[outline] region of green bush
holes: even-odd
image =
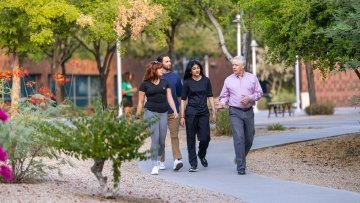
[[[55,152],[48,148],[42,140],[35,134],[36,126],[37,124],[42,122],[51,116],[59,113],[59,108],[55,108],[50,105],[46,108],[41,107],[29,104],[26,100],[20,100],[19,113],[12,117],[5,123],[0,123],[0,142],[3,147],[8,153],[9,164],[12,168],[13,172],[13,178],[12,182],[16,183],[18,182],[31,181],[42,177],[46,174],[46,170],[54,169],[58,169],[58,164],[65,163],[67,162],[63,159],[52,165],[47,165],[43,163],[42,158],[59,158]]]
[[[229,109],[227,107],[226,109],[222,109],[217,112],[216,125],[216,134],[219,135],[231,135],[232,133],[231,129],[229,113]]]
[[[334,105],[330,102],[324,102],[326,103],[311,105],[305,108],[305,111],[307,115],[332,115],[334,112]]]
[[[135,118],[117,117],[117,109],[113,110],[109,109],[103,109],[98,101],[94,107],[94,112],[90,115],[86,115],[80,112],[78,115],[70,117],[65,121],[55,120],[51,122],[44,123],[38,126],[38,134],[42,135],[47,144],[66,154],[82,160],[91,158],[94,159],[94,165],[90,168],[98,180],[103,191],[107,193],[110,189],[107,186],[107,177],[102,176],[102,169],[106,160],[112,161],[113,179],[113,189],[116,189],[120,180],[120,167],[123,162],[135,159],[139,159],[143,160],[147,158],[148,151],[140,152],[139,148],[144,144],[144,140],[150,135],[148,128],[155,120],[156,118],[142,121]],[[49,134],[50,136],[45,136]]]
[[[277,102],[288,101],[294,103],[296,101],[296,97],[295,93],[294,93],[287,91],[283,90],[285,91],[282,91],[277,95],[272,96],[271,101],[272,102]]]
[[[266,110],[268,109],[267,104],[269,102],[270,98],[262,97],[261,99],[257,101],[257,108],[260,110]]]
[[[267,129],[270,131],[282,131],[286,129],[284,126],[278,123],[274,124],[272,124],[267,126]]]

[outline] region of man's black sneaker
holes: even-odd
[[[198,168],[193,166],[189,169],[189,172],[197,172],[198,170]]]
[[[238,175],[245,175],[245,169],[241,169],[238,171]]]

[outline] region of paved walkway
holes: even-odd
[[[209,168],[203,168],[199,162],[200,171],[196,173],[190,173],[186,170],[191,167],[188,163],[186,147],[182,151],[183,155],[184,167],[179,172],[175,173],[170,169],[172,165],[172,160],[166,159],[166,165],[169,169],[161,172],[159,177],[175,182],[222,193],[236,197],[246,202],[257,203],[273,202],[280,203],[304,203],[320,202],[335,203],[360,203],[360,193],[346,191],[282,180],[255,174],[250,171],[244,176],[237,175],[233,159],[234,155],[232,139],[224,141],[210,144],[207,157],[209,164]],[[270,124],[279,123],[287,127],[313,128],[310,130],[295,132],[291,132],[279,135],[267,136],[257,136],[254,141],[253,149],[315,139],[352,133],[360,132],[360,109],[348,108],[338,108],[333,116],[307,116],[302,112],[295,112],[295,116],[290,117],[287,115],[284,117],[280,116],[267,118],[267,111],[260,111],[256,113],[255,118],[256,128],[263,128]],[[139,162],[140,169],[145,173],[149,173],[151,169],[151,162]],[[172,154],[168,150],[166,154]]]

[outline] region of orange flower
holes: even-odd
[[[27,83],[26,81],[26,85],[25,83],[26,87],[32,88],[30,87],[32,87],[37,83],[34,81],[28,81]]]
[[[49,98],[53,97],[53,93],[51,92],[49,88],[45,87],[40,87],[42,88],[39,88],[38,92],[44,96],[48,98]]]
[[[61,74],[53,74],[52,77],[55,81],[56,83],[60,85],[64,85],[66,83],[70,81],[70,80],[63,75]]]

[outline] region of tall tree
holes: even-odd
[[[161,13],[161,7],[153,6],[150,1],[144,0],[137,1],[133,0],[124,1],[116,0],[96,1],[96,3],[92,0],[87,0],[79,1],[73,0],[72,3],[80,10],[81,14],[78,20],[78,24],[82,29],[82,33],[75,38],[92,54],[95,59],[99,73],[100,79],[100,92],[103,105],[107,107],[108,103],[107,98],[107,80],[111,64],[116,48],[116,43],[118,39],[131,38],[136,39],[147,25],[151,24],[152,20],[156,19],[158,13]]]
[[[0,1],[0,18],[2,19],[0,22],[0,47],[7,50],[9,54],[13,55],[14,59],[13,71],[16,72],[19,67],[22,60],[27,54],[39,51],[41,46],[46,46],[54,42],[53,35],[54,37],[54,24],[59,21],[66,22],[73,21],[76,19],[76,9],[64,0],[36,0],[32,1],[22,0],[15,1],[7,0]],[[13,76],[13,83],[11,97],[12,102],[11,105],[12,112],[15,112],[18,107],[18,103],[20,92],[20,81],[16,74]]]
[[[324,67],[329,67],[330,63],[329,46],[329,40],[322,34],[316,31],[321,27],[325,27],[329,25],[331,18],[331,11],[327,6],[325,2],[316,0],[299,0],[291,1],[283,0],[275,1],[266,0],[262,1],[252,0],[245,0],[244,9],[252,12],[253,16],[252,21],[253,27],[258,37],[263,40],[266,45],[269,46],[269,55],[273,62],[285,61],[287,65],[293,64],[297,54],[301,57],[306,65],[310,100],[310,104],[316,104],[315,89],[312,73],[314,68],[319,68],[323,70]]]
[[[330,49],[328,50],[331,54],[332,64],[336,63],[340,65],[339,70],[344,70],[349,69],[354,71],[360,80],[360,74],[359,70],[360,66],[360,39],[359,35],[360,31],[360,24],[358,23],[360,18],[360,1],[354,0],[343,1],[335,0],[326,0],[328,7],[332,8],[333,19],[328,27],[323,27],[319,29],[319,32],[325,34],[325,37],[329,39],[330,43]],[[336,66],[328,66],[329,70],[333,70]]]

